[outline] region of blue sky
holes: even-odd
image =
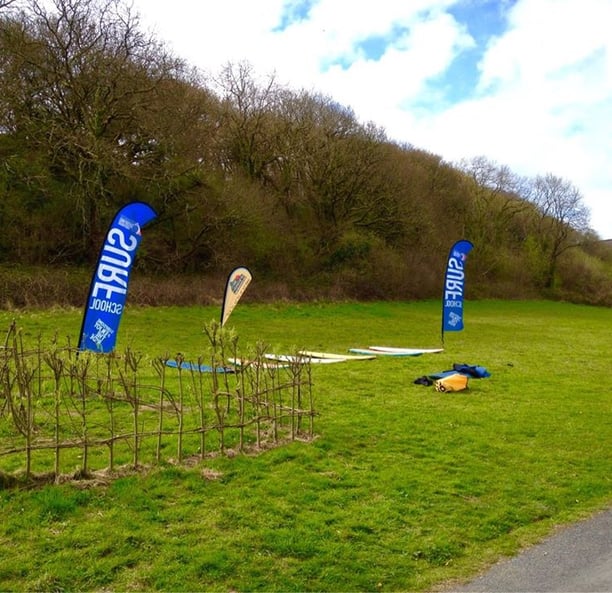
[[[578,187],[591,211],[591,226],[604,238],[612,238],[612,39],[608,23],[612,22],[612,0],[377,0],[373,2],[337,0],[134,0],[133,5],[144,25],[186,61],[214,77],[227,62],[249,62],[262,81],[273,74],[280,85],[320,92],[351,108],[362,122],[373,122],[385,130],[390,139],[438,154],[450,163],[481,156],[528,177],[553,173]]]
[[[484,56],[488,42],[491,38],[502,35],[508,24],[507,20],[509,9],[514,2],[483,1],[474,9],[475,2],[464,2],[458,3],[449,8],[448,12],[465,28],[467,32],[474,40],[474,44],[456,55],[443,74],[433,82],[443,89],[445,98],[452,103],[474,95],[478,82],[478,65]]]

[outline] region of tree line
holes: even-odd
[[[372,123],[360,123],[353,110],[317,92],[287,88],[272,75],[260,76],[248,62],[230,63],[215,74],[202,73],[171,53],[160,41],[142,29],[138,14],[121,0],[0,0],[0,264],[88,267],[94,262],[108,225],[118,208],[131,200],[146,200],[160,215],[147,229],[136,264],[141,273],[154,276],[219,275],[239,264],[248,266],[260,282],[283,284],[292,296],[356,298],[427,298],[439,295],[442,270],[449,248],[456,239],[467,238],[476,245],[469,262],[470,288],[474,296],[554,296],[601,304],[612,304],[612,246],[589,229],[589,214],[579,190],[571,182],[548,173],[528,179],[483,156],[454,164],[412,145],[390,142],[383,129]]]

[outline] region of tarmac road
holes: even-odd
[[[612,508],[579,523],[563,528],[539,544],[527,549],[512,559],[501,561],[467,584],[449,589],[456,592],[521,593],[551,592],[558,593],[612,593]]]

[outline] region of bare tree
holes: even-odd
[[[535,205],[539,213],[537,221],[536,234],[546,262],[546,270],[544,284],[546,288],[553,288],[558,259],[564,252],[575,244],[577,233],[588,233],[590,213],[583,201],[583,197],[579,190],[568,181],[549,173],[544,176],[537,176],[532,182],[529,194],[530,201]]]
[[[466,213],[466,234],[478,246],[479,260],[483,267],[482,273],[486,275],[498,269],[503,253],[500,247],[512,239],[509,235],[518,216],[532,207],[526,200],[521,197],[523,180],[511,171],[508,166],[498,164],[481,155],[470,160],[462,160],[458,166],[467,176],[466,180],[470,206]]]
[[[265,80],[257,81],[252,65],[247,62],[242,62],[237,64],[227,63],[213,82],[215,87],[220,96],[222,103],[221,125],[225,131],[224,140],[220,147],[220,156],[226,170],[237,166],[251,179],[265,183],[269,166],[278,158],[274,140],[277,105],[280,89],[273,75],[268,76]]]
[[[469,175],[475,185],[474,192],[475,202],[480,218],[484,215],[488,218],[494,218],[498,227],[502,229],[507,225],[514,215],[526,209],[525,203],[518,198],[521,192],[521,178],[512,172],[507,165],[499,165],[483,156],[479,156],[469,161],[463,161],[459,162],[459,168]]]

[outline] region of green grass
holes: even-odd
[[[445,351],[437,355],[313,366],[317,438],[311,443],[295,443],[258,455],[210,459],[193,468],[161,467],[142,475],[121,477],[109,485],[83,490],[68,484],[32,490],[0,490],[0,590],[347,591],[424,591],[470,577],[501,556],[513,554],[549,533],[556,525],[576,521],[612,502],[611,424],[612,399],[607,381],[612,351],[612,310],[559,303],[482,301],[466,303],[466,330],[445,335]],[[279,353],[296,348],[342,352],[371,344],[431,348],[439,345],[439,302],[403,303],[280,305],[239,305],[230,320],[245,347],[262,340]],[[196,358],[206,342],[201,327],[219,312],[213,308],[127,308],[121,328],[118,350],[129,346],[150,356],[180,353]],[[76,340],[80,325],[80,310],[0,313],[0,325],[16,318],[28,339],[55,334]],[[487,379],[470,381],[468,391],[442,394],[412,382],[421,375],[449,368],[455,362],[484,365],[493,375]]]

